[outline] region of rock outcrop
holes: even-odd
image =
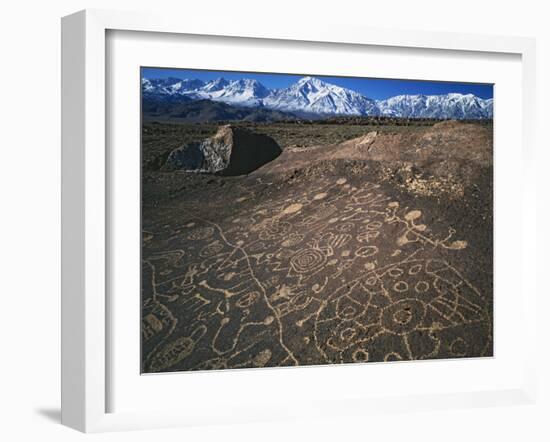
[[[278,144],[269,136],[255,133],[246,129],[229,125],[221,126],[215,135],[201,142],[192,142],[175,149],[170,153],[162,169],[166,171],[177,170],[225,175],[240,175],[247,174],[278,157],[282,151]]]

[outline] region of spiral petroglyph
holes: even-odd
[[[301,273],[306,273],[311,272],[318,268],[322,266],[326,263],[326,256],[322,251],[315,249],[305,249],[300,251],[291,258],[290,265],[296,272]]]

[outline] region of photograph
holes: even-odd
[[[315,73],[248,72],[141,66],[140,78],[141,100],[141,294],[135,293],[141,309],[141,374],[192,371],[493,357],[493,84],[439,81],[435,79],[402,79],[319,75]]]
[[[286,0],[263,4],[246,0],[200,2],[106,0],[6,1],[0,15],[5,69],[1,69],[3,149],[2,196],[3,303],[0,442],[270,442],[357,442],[368,438],[412,442],[510,442],[549,442],[550,381],[548,266],[550,205],[550,151],[545,123],[550,120],[550,28],[546,2],[527,0],[520,3],[466,0],[446,8],[437,0],[379,2]]]

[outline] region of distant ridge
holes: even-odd
[[[228,121],[270,122],[286,120],[296,120],[295,116],[291,114],[276,110],[269,109],[264,107],[249,107],[230,105],[221,101],[215,101],[207,99],[192,100],[186,96],[169,96],[162,99],[148,96],[143,98],[142,107],[143,115],[146,120],[165,120],[169,121],[190,123]]]
[[[326,82],[314,77],[305,76],[287,88],[277,89],[269,89],[255,79],[228,80],[223,77],[207,82],[196,79],[180,79],[176,78],[158,79],[142,78],[142,91],[144,100],[167,101],[178,99],[185,101],[209,100],[239,107],[289,112],[299,116],[307,115],[328,116],[388,116],[400,118],[471,119],[489,119],[493,117],[493,99],[483,99],[472,94],[449,93],[442,95],[401,95],[382,100],[371,99],[355,91]]]

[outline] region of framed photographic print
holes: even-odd
[[[227,72],[142,67],[142,113],[142,249],[142,373],[255,367],[272,367],[492,356],[493,185],[492,150],[493,85],[243,72]]]
[[[530,165],[534,49],[529,39],[334,28],[329,34],[308,30],[209,27],[205,22],[182,26],[170,18],[87,10],[63,19],[63,423],[84,431],[240,422],[427,408],[445,408],[531,402],[533,393],[533,281],[528,252],[533,245]],[[523,187],[508,178],[522,163]]]

